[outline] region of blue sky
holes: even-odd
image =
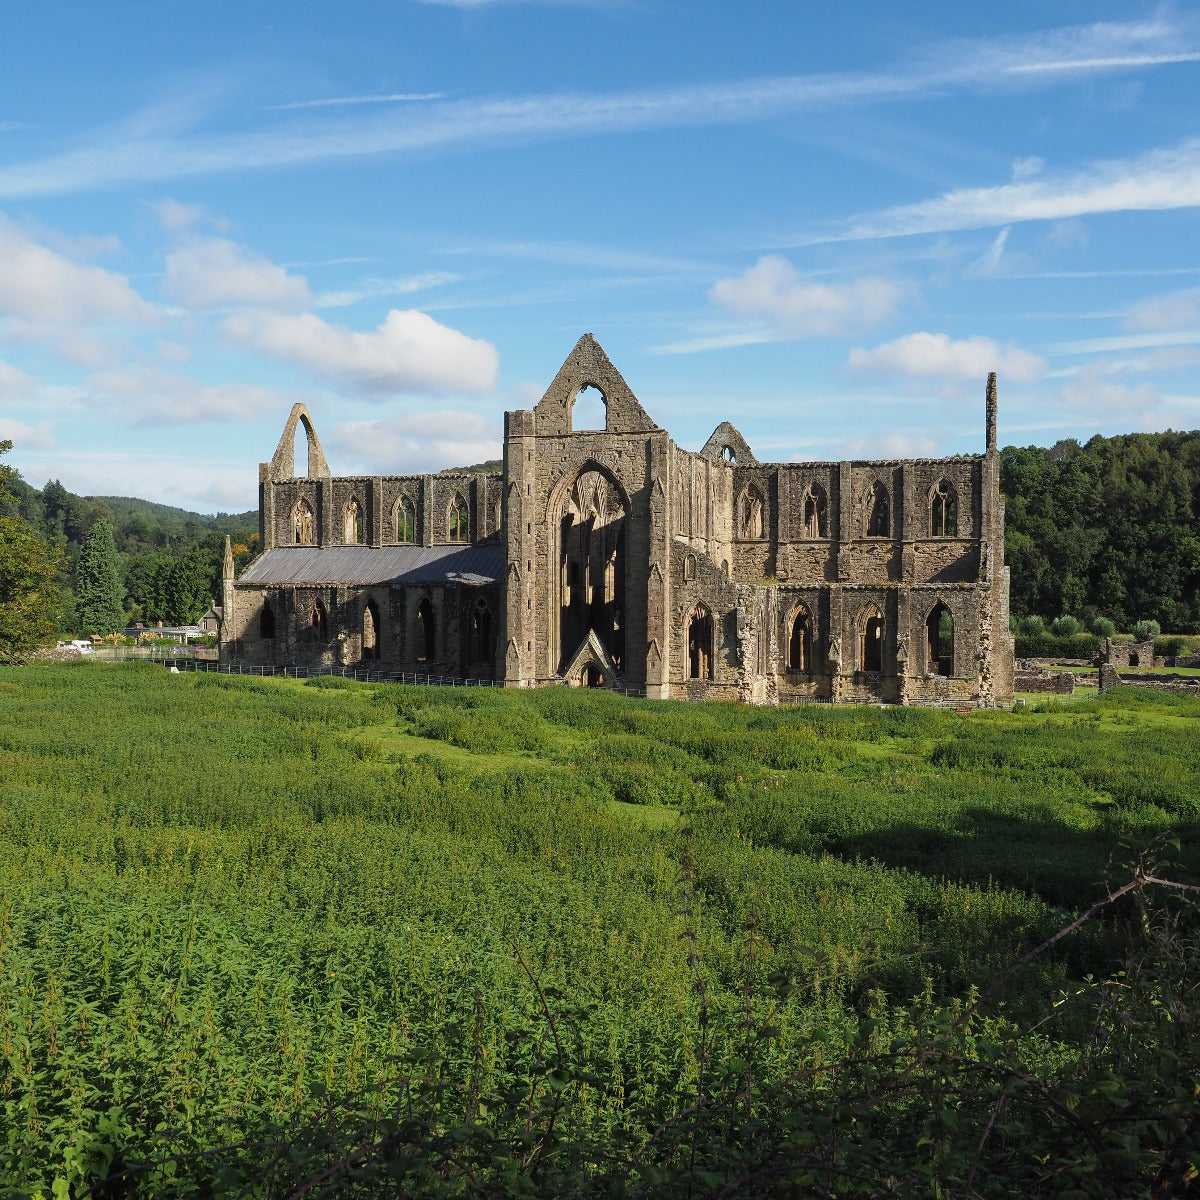
[[[254,507],[258,463],[270,457],[292,402],[307,402],[335,473],[428,471],[499,455],[503,411],[534,403],[582,332],[593,331],[653,417],[689,449],[730,418],[763,461],[979,452],[986,372],[999,371],[1001,443],[1048,445],[1063,437],[1200,426],[1200,15],[1183,5],[792,3],[776,0],[426,0],[230,3],[45,1],[9,7],[0,48],[0,435],[16,443],[10,461],[36,486],[53,477],[83,494],[132,494],[209,512]]]

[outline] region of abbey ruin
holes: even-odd
[[[307,408],[294,406],[272,461],[260,467],[260,556],[236,579],[227,556],[220,653],[225,662],[325,665],[370,663],[383,669],[538,686],[562,684],[627,688],[654,698],[725,698],[760,704],[805,700],[1006,705],[1012,701],[1013,667],[999,469],[995,375],[987,379],[985,453],[938,459],[761,464],[733,425],[722,423],[698,453],[683,450],[649,416],[593,336],[582,337],[535,408],[506,413],[502,472],[359,477],[332,477]],[[604,428],[574,428],[574,403],[585,388],[596,388],[604,401]],[[297,476],[294,442],[307,438],[307,471]]]

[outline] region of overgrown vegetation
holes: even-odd
[[[1196,1158],[1195,924],[1189,907],[1158,901],[1129,849],[1177,832],[1181,848],[1159,875],[1194,881],[1200,706],[1183,699],[1123,689],[1099,701],[1018,714],[812,708],[784,711],[632,701],[576,691],[443,690],[181,675],[154,668],[81,664],[0,671],[0,1054],[0,1175],[12,1194],[265,1195],[545,1196],[858,1195],[1172,1195]],[[1117,883],[1142,882],[1005,979],[1003,972]]]

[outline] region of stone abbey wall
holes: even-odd
[[[1011,703],[1013,672],[997,451],[995,379],[988,379],[985,454],[905,461],[762,464],[732,424],[722,423],[699,453],[683,450],[651,419],[593,337],[583,336],[535,408],[506,414],[502,473],[344,478],[331,476],[308,412],[296,405],[272,461],[259,469],[263,554],[237,579],[226,579],[222,655],[251,662],[348,663],[371,657],[396,668],[500,679],[513,686],[580,684],[630,688],[654,697],[721,697],[759,704],[804,700]],[[604,429],[575,429],[575,399],[590,387],[604,400]],[[295,442],[308,438],[307,474],[295,474]]]

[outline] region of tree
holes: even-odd
[[[33,651],[54,639],[58,600],[56,581],[57,555],[39,539],[28,522],[16,516],[0,516],[0,661],[12,663],[21,661]],[[7,485],[17,477],[11,468],[0,465],[0,499],[7,499],[12,495]],[[12,448],[11,441],[0,441],[0,456]]]
[[[112,525],[106,520],[101,519],[94,522],[84,539],[77,568],[76,592],[78,617],[81,632],[106,634],[124,628],[123,588],[121,567],[113,539]]]

